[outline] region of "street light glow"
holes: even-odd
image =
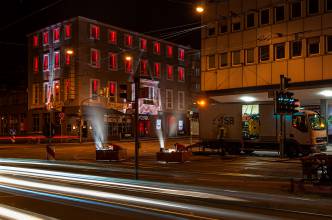
[[[202,107],[206,106],[206,100],[202,99],[203,100],[199,100],[198,99],[197,104]]]
[[[327,97],[332,97],[332,90],[324,90],[318,93],[321,95]]]
[[[71,49],[67,49],[69,50],[66,50],[66,53],[69,55],[73,55],[74,53],[75,52]]]
[[[132,59],[132,57],[130,56],[126,56],[125,59],[127,61],[131,61]]]
[[[256,100],[256,98],[251,96],[243,96],[239,98],[241,99],[240,100],[244,101],[245,102],[252,102]]]
[[[204,7],[202,6],[197,6],[196,8],[196,12],[201,14],[202,13],[204,12]]]

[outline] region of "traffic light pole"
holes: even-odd
[[[137,181],[139,177],[138,173],[138,169],[139,163],[138,164],[139,150],[139,144],[140,146],[139,139],[139,97],[140,83],[140,79],[136,70],[134,74],[135,92],[135,118],[134,116],[135,122],[135,130],[134,128],[135,134],[134,132],[135,136],[135,178]]]
[[[282,158],[284,157],[285,137],[285,117],[284,113],[280,113],[280,132],[279,137],[280,147],[279,151],[281,159]],[[283,93],[285,89],[285,79],[284,75],[280,75],[280,92]]]

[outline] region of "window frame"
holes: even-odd
[[[241,21],[237,21],[239,22],[232,22],[232,32],[240,32],[242,28]],[[235,24],[239,24],[239,29],[234,29],[234,25],[237,25]]]
[[[70,23],[68,23],[64,25],[64,39],[67,40],[72,38],[72,24]],[[67,33],[68,35],[67,31],[67,27],[69,27],[69,32],[70,32],[68,37]]]
[[[272,24],[271,23],[271,17],[270,19],[271,15],[270,8],[262,8],[260,11],[259,22],[260,26],[264,26]],[[262,23],[262,18],[263,18],[262,14],[264,11],[268,11],[268,19],[267,23]]]
[[[133,73],[133,62],[134,64],[133,59],[127,60],[128,59],[124,59],[124,67],[125,73],[129,74]],[[129,64],[130,64],[130,66],[126,65]],[[127,68],[130,67],[130,69]]]
[[[165,92],[165,108],[168,110],[172,110],[174,107],[174,102],[173,89],[166,89]],[[170,98],[170,103],[169,101]],[[169,105],[170,104],[172,105]]]
[[[286,59],[286,43],[284,42],[280,43],[278,43],[273,45],[274,51],[274,60],[277,61]],[[278,46],[283,46],[283,54],[284,56],[280,58],[278,58]]]
[[[95,78],[91,78],[90,80],[89,89],[89,93],[92,101],[97,101],[99,100],[99,96],[98,95],[100,87],[100,80]],[[94,89],[92,83],[96,82],[95,81],[99,84],[97,84],[96,99],[94,98],[93,89]]]
[[[178,60],[183,61],[185,60],[185,49],[183,48],[178,48]]]
[[[49,31],[44,31],[42,34],[42,40],[43,46],[46,46],[50,44],[49,33]],[[47,39],[47,42],[45,42],[45,39]],[[47,36],[47,38],[44,37]]]
[[[302,1],[296,1],[298,2],[294,2],[290,3],[290,17],[292,20],[301,18],[303,15],[303,10],[302,12],[303,6]],[[297,4],[299,3],[300,5],[300,15],[296,17],[294,17],[293,12],[293,5]]]
[[[228,57],[228,52],[223,52],[219,54],[219,68],[225,68],[229,66]],[[224,65],[222,65],[222,56],[225,55],[226,55],[226,64]]]
[[[207,70],[211,70],[216,69],[215,54],[211,54],[206,56],[207,58]],[[210,67],[210,57],[212,57],[213,55],[214,60],[213,58],[214,62],[214,66],[212,67]]]
[[[39,71],[39,56],[37,55],[36,54],[33,58],[33,71],[34,73],[38,73]]]
[[[245,50],[245,61],[246,65],[250,65],[255,64],[255,48],[249,48]],[[253,58],[252,62],[248,62],[248,56],[249,58],[248,53],[249,50],[253,52],[253,54],[252,58]]]
[[[117,45],[118,37],[118,32],[114,30],[108,29],[108,43],[113,45]],[[114,33],[114,41],[112,38],[112,33]]]
[[[320,1],[318,0],[313,0],[318,2],[316,3],[318,4],[317,7],[317,12],[311,13],[310,14],[310,9],[309,4],[310,6],[310,1],[314,1],[312,0],[307,0],[307,15],[309,16],[316,15],[320,13]]]
[[[145,51],[146,53],[147,49],[147,39],[145,38],[140,37],[139,40],[139,47],[141,51]]]
[[[101,57],[100,58],[101,53],[100,55],[100,50],[95,48],[91,48],[90,51],[90,66],[96,68],[100,68],[100,63]],[[93,64],[93,54],[94,50],[97,54],[97,57],[96,64]]]
[[[127,33],[125,34],[124,35],[124,46],[128,48],[132,48],[133,46],[133,35]],[[129,41],[126,40],[128,39]],[[130,39],[132,40],[129,40]]]
[[[161,43],[157,41],[154,41],[153,44],[153,54],[157,55],[161,55]]]
[[[107,82],[107,86],[109,91],[108,94],[109,92],[107,99],[108,97],[109,101],[117,102],[118,90],[117,85],[118,87],[118,82],[114,80],[111,80]],[[110,93],[111,95],[111,88],[110,90],[111,84],[113,84],[115,89],[114,95],[111,96]],[[114,98],[115,99],[111,101],[110,98]]]
[[[309,57],[316,56],[320,55],[321,51],[320,48],[321,42],[320,37],[313,37],[305,39],[307,40],[307,56]],[[318,52],[316,53],[311,53],[310,50],[311,49],[310,46],[310,40],[315,40],[313,39],[317,39],[319,40],[318,45]]]
[[[44,53],[46,54],[43,54],[43,72],[48,72],[50,69],[50,62],[49,61],[50,57],[48,53]],[[47,57],[47,69],[45,69],[45,57]]]
[[[40,35],[36,34],[34,36],[33,34],[32,40],[32,44],[33,48],[38,48],[39,46],[39,36]]]
[[[178,75],[177,79],[178,77],[178,82],[185,82],[185,77],[186,79],[185,74],[185,68],[181,66],[178,66],[177,71],[178,69]],[[183,74],[183,79],[180,79],[180,73]]]
[[[143,76],[147,76],[149,75],[148,66],[148,59],[140,59],[139,65],[140,71],[140,75]]]
[[[326,43],[325,42],[326,48],[325,49],[327,54],[332,54],[332,35],[326,35],[325,41]],[[331,46],[330,44],[331,50],[329,50],[329,43],[328,38],[331,38]]]
[[[119,70],[118,69],[118,54],[113,52],[109,52],[108,55],[108,61],[109,59],[108,66],[108,70],[115,71]],[[114,67],[111,68],[111,57],[114,57],[115,59],[115,63]]]
[[[95,40],[100,40],[100,26],[95,24],[90,24],[90,39]],[[93,29],[96,28],[96,36],[93,36]]]
[[[255,16],[256,18],[256,13],[254,12],[250,12],[246,14],[246,21],[245,26],[246,24],[246,29],[251,29],[256,27]],[[253,17],[253,25],[252,26],[248,26],[248,19],[249,21],[248,17],[252,15]]]
[[[173,52],[174,48],[174,47],[170,45],[167,45],[166,48],[166,57],[168,58],[172,58],[174,54],[174,50]],[[168,52],[172,51],[171,52],[171,53]]]
[[[223,19],[219,22],[218,29],[219,29],[218,32],[220,34],[224,34],[228,33],[229,29],[228,21],[227,19]],[[223,31],[223,28],[221,27],[226,27],[226,29],[227,30]]]
[[[303,55],[303,44],[302,40],[293,40],[295,41],[290,41],[290,58],[295,58],[302,57]],[[300,55],[294,55],[294,43],[299,43],[300,47]]]
[[[178,110],[185,110],[185,91],[178,91]],[[182,94],[181,97],[182,95],[182,100],[180,100],[180,94]]]
[[[60,51],[58,50],[56,51],[54,51],[53,56],[53,60],[54,70],[60,69],[61,67],[61,60]],[[58,55],[58,63],[56,67],[56,58]]]
[[[174,80],[174,66],[169,64],[166,64],[166,79],[172,81]],[[169,76],[169,70],[171,70],[171,79]]]
[[[161,76],[161,63],[159,62],[154,62],[154,69],[153,73],[155,78],[159,78],[160,80]],[[159,68],[158,75],[155,73],[157,73],[156,70],[156,66],[160,66],[157,68]]]
[[[241,50],[235,50],[231,52],[232,64],[232,66],[241,66],[242,65],[241,60]],[[234,63],[234,57],[235,53],[238,53],[239,57],[239,63]]]
[[[53,36],[52,34],[53,38],[53,43],[59,43],[61,38],[60,32],[61,34],[60,29],[60,27],[57,27],[52,30]],[[58,39],[56,39],[56,37],[58,34]]]
[[[274,23],[276,24],[284,22],[286,19],[286,10],[285,5],[276,5],[278,6],[274,7]],[[278,8],[283,8],[283,19],[281,20],[277,20],[277,12]]]
[[[269,62],[271,60],[270,49],[270,45],[263,45],[259,47],[259,61],[260,63]],[[267,48],[268,50],[268,54],[267,59],[264,59],[263,61],[262,56],[262,50],[263,48]]]

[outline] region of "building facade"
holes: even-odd
[[[202,31],[202,57],[201,61],[202,69],[202,90],[215,100],[222,103],[247,103],[261,105],[261,111],[266,111],[264,106],[268,103],[272,104],[268,107],[273,112],[273,96],[271,92],[279,88],[280,74],[291,78],[290,88],[301,103],[304,108],[319,110],[328,120],[332,116],[332,110],[329,105],[330,101],[332,84],[332,0],[253,0],[249,1],[243,0],[216,0],[214,1],[205,1],[206,12],[202,17],[202,23],[207,26]],[[255,109],[255,115],[259,114],[259,109],[252,105],[249,109]]]
[[[98,133],[104,133],[104,139],[132,137],[133,133],[133,122],[134,78],[136,74],[140,77],[139,112],[139,133],[141,137],[155,137],[159,134],[168,137],[183,135],[188,135],[189,127],[187,113],[192,107],[192,97],[191,82],[193,77],[200,78],[199,74],[195,73],[196,67],[191,64],[199,62],[192,62],[199,52],[190,48],[120,28],[82,17],[77,17],[52,25],[28,35],[29,54],[28,77],[29,98],[28,102],[30,131],[40,131],[51,122],[55,125],[57,133],[64,135],[77,135],[81,132],[83,138],[89,138]]]

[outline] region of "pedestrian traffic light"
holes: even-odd
[[[275,110],[276,114],[291,114],[295,113],[299,111],[299,100],[294,98],[294,93],[290,92],[281,91],[277,91],[276,93],[275,100]]]
[[[129,98],[128,97],[127,94],[127,85],[125,84],[120,84],[119,88],[120,86],[120,93],[119,94],[120,98],[125,99]]]

